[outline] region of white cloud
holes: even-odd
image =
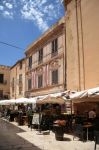
[[[39,29],[45,31],[47,28],[48,30],[48,26],[49,22],[47,22],[54,19],[58,19],[58,18],[60,14],[60,0],[56,0],[53,2],[52,2],[49,0],[49,3],[48,0],[21,0],[21,3],[22,7],[21,12],[22,16],[24,19],[33,20],[34,23],[38,25]]]
[[[4,17],[7,17],[12,19],[13,17],[13,13],[12,12],[4,11],[3,13]]]
[[[5,4],[8,9],[12,9],[13,7],[13,5],[9,3],[5,3]]]
[[[2,0],[2,6],[0,2],[0,10],[4,17],[7,17],[12,18],[16,16],[21,17],[26,20],[34,21],[32,22],[43,32],[47,30],[49,26],[50,23],[51,25],[50,21],[53,21],[61,17],[62,16],[61,12],[61,8],[62,6],[60,0]]]
[[[28,10],[28,6],[27,4],[25,5],[24,6],[22,11],[21,11],[23,18],[30,20],[33,20],[35,24],[37,24],[40,30],[46,31],[48,28],[47,22],[43,20],[43,14],[41,13],[37,10],[32,7],[31,8],[30,6]]]
[[[4,7],[0,5],[0,10],[3,10],[4,8]]]

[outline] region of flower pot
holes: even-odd
[[[64,127],[63,126],[55,125],[53,126],[55,133],[55,139],[61,141],[63,141],[64,131]]]

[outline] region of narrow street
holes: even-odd
[[[0,150],[41,150],[34,145],[23,139],[17,135],[17,133],[24,132],[23,130],[16,127],[8,122],[1,119],[0,120]]]

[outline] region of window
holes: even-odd
[[[43,48],[38,51],[39,52],[38,59],[38,63],[41,63],[43,60]]]
[[[28,90],[31,90],[32,86],[32,82],[30,78],[28,81]]]
[[[3,90],[0,90],[0,99],[3,99]]]
[[[30,56],[29,59],[29,68],[32,68],[32,56]]]
[[[19,95],[23,94],[22,93],[22,86],[19,86]]]
[[[23,94],[22,93],[22,74],[20,74],[19,77],[19,95]]]
[[[4,83],[4,74],[0,74],[0,83]]]
[[[53,72],[52,70],[52,84],[58,84],[58,70],[54,70]]]
[[[22,60],[19,65],[20,65],[20,69],[22,69]]]
[[[41,88],[43,85],[43,75],[39,75],[38,78],[38,88]]]
[[[22,83],[22,74],[20,74],[19,77],[19,83]]]
[[[12,92],[14,92],[14,77],[12,80]]]
[[[56,55],[58,52],[58,40],[56,39],[52,41],[52,57]]]
[[[2,96],[5,98],[3,99],[8,99],[10,97],[7,95]]]

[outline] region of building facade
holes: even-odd
[[[11,98],[10,97],[10,67],[8,66],[0,65],[0,100],[7,99]]]
[[[15,65],[11,67],[10,72],[10,98],[13,99],[14,97],[14,99],[22,97],[26,96],[25,95],[25,59],[22,59],[18,61],[18,63],[17,61]]]
[[[98,58],[99,50],[99,40],[98,42],[99,36],[99,28],[98,30],[99,24],[99,0],[64,0],[65,11],[66,13],[65,17],[66,25],[66,57],[67,57],[66,61],[67,67],[66,65],[67,83],[67,89],[76,90],[82,90],[92,88],[99,86],[99,62]]]
[[[65,39],[65,35],[64,18],[63,18],[53,26],[46,32],[36,41],[31,45],[28,47],[25,53],[26,55],[26,94],[25,92],[26,97],[36,96],[50,94],[48,93],[53,93],[63,91],[65,86],[64,78],[65,74],[64,69],[64,61]]]

